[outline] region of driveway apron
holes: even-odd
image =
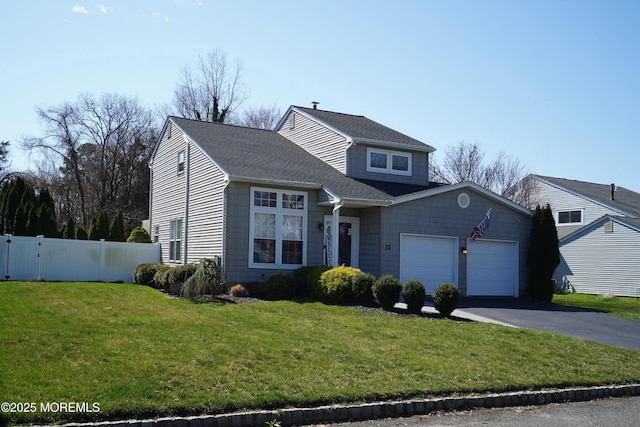
[[[640,322],[620,318],[592,311],[524,299],[510,298],[464,298],[460,300],[457,309],[464,312],[494,320],[514,326],[549,332],[581,338],[604,344],[636,350],[640,350]]]

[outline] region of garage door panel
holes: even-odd
[[[492,241],[488,240],[477,240],[468,244],[467,263],[467,295],[472,296],[518,296],[518,266],[517,259],[518,253],[517,242]]]
[[[427,294],[431,294],[437,285],[444,282],[457,282],[457,252],[458,242],[457,238],[419,235],[401,235],[400,262],[400,279],[403,283],[410,279],[417,279],[423,282]]]

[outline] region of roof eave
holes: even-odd
[[[395,142],[391,141],[379,140],[367,138],[359,137],[354,137],[352,141],[356,144],[360,143],[382,147],[392,148],[405,150],[422,152],[431,153],[436,151],[435,148],[423,143],[424,147],[417,145],[413,145]]]

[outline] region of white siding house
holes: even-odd
[[[543,176],[532,176],[536,181],[537,200],[550,205],[555,219],[560,242],[561,262],[554,274],[554,278],[558,284],[566,277],[577,292],[591,294],[601,294],[610,293],[621,296],[636,296],[640,288],[640,194],[612,184],[600,184]]]

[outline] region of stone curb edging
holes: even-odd
[[[603,386],[537,391],[523,391],[472,396],[448,397],[381,402],[352,405],[335,405],[310,408],[291,408],[278,410],[241,412],[227,414],[181,417],[169,417],[141,420],[110,421],[91,423],[68,423],[58,427],[263,427],[268,422],[276,420],[283,426],[297,426],[391,418],[407,417],[427,414],[438,411],[449,411],[479,408],[490,408],[538,405],[563,402],[584,401],[611,397],[640,396],[640,384]]]

